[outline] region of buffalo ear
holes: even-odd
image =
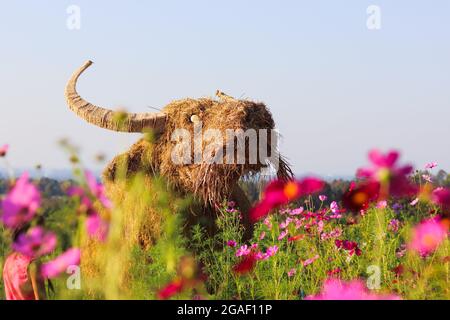
[[[113,182],[121,178],[127,179],[135,175],[140,172],[146,174],[155,174],[155,169],[153,165],[153,145],[145,139],[141,139],[130,148],[127,152],[114,157],[105,169],[103,173],[103,178],[105,182]]]

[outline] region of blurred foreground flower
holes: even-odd
[[[100,217],[100,215],[96,213],[94,213],[87,216],[86,221],[86,229],[89,235],[90,236],[102,242],[106,241],[109,231],[109,223]]]
[[[324,185],[323,181],[310,177],[300,180],[287,181],[279,180],[272,181],[266,188],[264,192],[263,198],[250,212],[250,219],[255,222],[268,215],[271,210],[286,204],[303,196],[311,194],[320,191]]]
[[[436,204],[441,207],[442,212],[441,213],[446,216],[448,217],[450,214],[450,188],[441,188],[443,187],[435,189],[432,193],[432,201]]]
[[[372,293],[368,291],[364,284],[361,280],[355,280],[348,282],[344,282],[338,279],[329,279],[325,281],[322,292],[317,295],[311,295],[306,297],[307,300],[398,300],[402,299],[399,296],[391,294],[389,295],[384,295]]]
[[[107,198],[103,184],[97,182],[97,180],[93,174],[89,171],[85,171],[85,173],[86,181],[90,190],[90,191],[93,195],[95,197],[100,201],[105,208],[110,209],[112,208],[112,204],[110,200]]]
[[[257,260],[256,254],[252,253],[243,258],[238,264],[233,267],[233,271],[238,274],[242,275],[247,273],[253,270],[256,264]]]
[[[68,191],[69,196],[80,198],[80,211],[86,213],[86,229],[89,236],[102,242],[106,241],[109,231],[109,221],[102,218],[95,208],[94,202],[98,200],[105,209],[112,209],[112,202],[106,197],[104,187],[101,183],[98,183],[94,175],[90,171],[85,171],[85,176],[88,187],[88,191],[79,186],[71,187]],[[94,197],[93,201],[90,197]]]
[[[389,195],[399,197],[414,194],[418,189],[409,181],[408,176],[413,171],[413,167],[409,165],[397,166],[397,161],[399,157],[399,153],[396,151],[391,151],[383,155],[380,151],[374,149],[370,151],[368,156],[373,166],[369,168],[360,168],[357,172],[357,177],[360,178],[367,179],[368,181],[377,182],[380,184],[380,189],[379,194],[380,200],[385,200]]]
[[[157,295],[159,300],[165,300],[170,298],[180,293],[184,290],[184,281],[181,279],[175,279],[160,290]]]
[[[192,256],[183,256],[180,260],[177,270],[177,274],[175,278],[165,286],[157,292],[157,297],[161,300],[165,300],[170,298],[188,289],[194,288],[205,281],[207,277],[203,272],[202,268],[195,260]]]
[[[18,180],[2,202],[2,212],[3,210],[2,220],[5,225],[10,228],[16,228],[32,220],[35,215],[38,208],[39,208],[41,201],[41,197],[37,187],[30,183],[28,173],[24,173]]]
[[[376,201],[379,195],[380,186],[378,182],[365,182],[355,187],[344,194],[342,198],[342,203],[345,208],[350,211],[359,213],[362,210],[367,210],[371,202]]]
[[[410,248],[415,251],[419,253],[420,255],[425,256],[435,251],[442,242],[446,239],[447,235],[447,226],[440,220],[436,218],[432,218],[421,222],[421,223],[414,228],[413,233],[412,239],[410,243]]]
[[[6,156],[9,149],[9,145],[7,144],[6,144],[0,147],[0,157],[4,157]]]
[[[56,235],[52,232],[46,232],[42,227],[38,226],[30,229],[26,232],[19,235],[16,241],[12,245],[13,250],[21,253],[31,258],[35,258],[51,253],[55,249],[57,241]]]
[[[42,265],[41,268],[41,275],[45,278],[50,278],[48,279],[54,278],[66,271],[69,266],[75,265],[79,265],[80,261],[80,250],[77,248],[71,248],[57,257],[53,260]]]

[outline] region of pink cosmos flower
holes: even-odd
[[[441,207],[442,211],[443,214],[448,216],[450,213],[450,188],[444,188],[440,187],[442,188],[436,188],[432,193],[432,197],[431,197],[433,202]]]
[[[6,144],[0,147],[0,157],[4,157],[6,156],[9,149],[9,145],[7,144]]]
[[[297,269],[293,268],[289,270],[288,273],[288,277],[291,277],[295,275],[296,274],[296,270]]]
[[[286,229],[293,220],[291,219],[293,218],[288,217],[284,222],[280,223],[279,227],[282,229]]]
[[[56,235],[52,232],[46,232],[41,226],[37,226],[30,229],[25,233],[20,234],[17,239],[12,245],[13,250],[21,253],[28,257],[35,258],[51,253],[55,249],[57,241]]]
[[[236,257],[245,256],[249,254],[250,254],[251,250],[247,245],[244,245],[239,248],[238,249],[236,252]]]
[[[340,214],[346,211],[344,210],[339,208],[338,202],[334,201],[330,203],[330,209],[333,214],[331,215],[330,216],[331,219],[338,219],[342,218],[342,214]]]
[[[264,253],[260,251],[258,251],[255,255],[255,259],[258,260],[264,260],[265,258],[265,253]]]
[[[86,211],[93,210],[93,204],[89,197],[85,194],[85,190],[81,187],[77,186],[74,186],[69,188],[67,194],[71,197],[78,197],[80,200],[80,206],[83,211]]]
[[[336,201],[332,201],[334,202],[331,202],[330,207],[331,212],[335,213],[339,213],[339,207]]]
[[[320,191],[323,187],[324,183],[318,179],[309,177],[302,180],[293,180],[289,181],[277,180],[271,182],[266,188],[264,192],[263,199],[254,207],[250,211],[250,217],[253,222],[255,222],[265,217],[273,209],[286,204],[303,196],[311,194]]]
[[[229,208],[234,208],[236,205],[237,204],[233,201],[229,201],[227,205]]]
[[[185,285],[185,281],[182,280],[184,279],[176,279],[168,284],[160,290],[158,291],[157,295],[158,299],[162,300],[166,300],[172,297],[177,294],[181,293],[183,290]]]
[[[322,201],[322,202],[327,200],[327,196],[325,195],[319,195],[319,200]]]
[[[359,256],[363,253],[362,252],[359,247],[357,242],[355,242],[347,240],[342,240],[336,239],[335,242],[336,247],[339,249],[343,249],[347,251],[350,256],[351,256],[355,254],[358,256]]]
[[[102,242],[106,241],[109,231],[109,223],[100,217],[100,215],[96,213],[94,213],[87,216],[86,221],[86,228],[89,236],[98,240]]]
[[[303,220],[303,218],[301,219],[294,219],[295,228],[296,230],[302,227],[303,225],[304,218]]]
[[[413,233],[412,239],[409,245],[410,249],[411,249],[419,253],[420,255],[425,256],[435,251],[442,242],[446,239],[447,235],[447,228],[440,220],[435,218],[431,218],[423,221],[418,225],[414,228]]]
[[[400,224],[400,221],[396,219],[392,219],[389,223],[388,226],[388,230],[394,232],[394,233],[398,232]]]
[[[406,244],[401,244],[396,250],[396,256],[397,258],[401,258],[406,254],[407,248]]]
[[[252,253],[248,255],[243,257],[240,262],[233,267],[233,271],[237,274],[242,275],[251,272],[254,268],[256,264],[257,261],[256,256],[254,253]]]
[[[267,257],[271,257],[275,255],[278,251],[279,247],[275,245],[271,247],[269,247],[266,251],[266,255]]]
[[[334,276],[342,272],[343,271],[339,268],[337,268],[327,271],[327,275],[330,276]]]
[[[80,261],[80,250],[77,248],[71,248],[57,257],[53,260],[49,262],[42,265],[41,268],[41,275],[45,278],[49,278],[49,279],[57,277],[60,274],[66,271],[69,266],[75,265],[79,265]]]
[[[323,220],[321,220],[317,223],[318,227],[317,229],[318,233],[322,233],[324,227],[324,223]]]
[[[369,292],[364,285],[363,281],[359,280],[355,280],[348,282],[344,282],[338,279],[327,279],[324,284],[323,289],[321,293],[317,295],[311,295],[305,298],[308,300],[400,300],[400,297],[392,294],[386,295],[377,294]]]
[[[430,162],[431,163],[427,163],[425,166],[425,169],[432,169],[436,167],[437,167],[438,164],[435,162]]]
[[[383,209],[387,207],[387,201],[383,200],[381,201],[379,201],[376,206],[376,208],[381,209]]]
[[[235,240],[230,240],[227,242],[227,246],[232,247],[236,247],[237,244]]]
[[[85,171],[85,173],[86,181],[91,192],[102,204],[105,208],[111,209],[112,208],[112,204],[110,200],[106,197],[104,186],[100,183],[97,182],[97,180],[93,174],[89,171]]]
[[[389,194],[396,196],[410,195],[415,192],[417,192],[417,188],[410,183],[407,177],[413,170],[413,167],[409,165],[401,166],[396,165],[399,155],[398,151],[391,151],[383,155],[379,150],[371,150],[369,153],[369,159],[372,164],[372,168],[362,168],[357,171],[357,176],[360,178],[364,178],[378,182],[383,185],[388,185],[389,187],[388,194],[381,194],[382,198],[386,198]]]
[[[422,177],[424,180],[430,183],[433,183],[432,180],[431,176],[426,174],[423,174]]]
[[[297,215],[301,215],[299,214],[303,213],[304,209],[303,207],[298,207],[300,208],[296,208],[292,210],[291,210],[289,214],[293,216]]]
[[[306,260],[302,263],[304,267],[305,267],[311,264],[318,259],[319,259],[319,255],[315,255],[315,256]]]
[[[41,196],[36,186],[29,182],[28,173],[24,173],[17,181],[11,191],[6,196],[2,203],[2,209],[3,213],[2,218],[4,224],[10,228],[16,228],[27,222],[31,221],[40,205],[41,201]]]
[[[321,234],[321,240],[326,240],[339,237],[342,235],[342,230],[340,228],[336,228],[329,233],[325,233],[325,232]]]
[[[272,229],[272,225],[270,217],[266,217],[268,218],[265,218],[263,223],[267,226],[270,231]]]
[[[278,235],[278,240],[281,240],[285,238],[288,233],[288,231],[286,230],[282,232],[281,232],[279,236]]]

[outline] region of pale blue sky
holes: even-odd
[[[72,72],[88,58],[96,62],[80,81],[79,92],[98,105],[121,106],[133,111],[149,111],[148,106],[162,107],[173,99],[213,95],[217,88],[231,95],[264,101],[270,108],[283,136],[282,150],[298,174],[343,175],[352,174],[365,160],[366,152],[372,147],[401,149],[406,159],[419,166],[429,161],[437,161],[443,169],[450,170],[450,1],[389,0],[381,1],[350,0],[344,1],[205,1],[43,1],[0,1],[0,143],[11,144],[10,162],[17,167],[28,167],[40,162],[47,168],[63,168],[69,165],[55,141],[66,136],[82,148],[82,157],[89,166],[96,168],[91,160],[99,151],[111,156],[127,148],[138,136],[109,132],[86,124],[67,109],[63,94],[65,83]],[[371,31],[366,28],[366,9],[371,4],[380,5],[382,30]],[[71,3],[81,7],[81,30],[71,31],[66,26],[66,9]]]

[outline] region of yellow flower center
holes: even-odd
[[[383,168],[379,170],[377,174],[378,178],[381,183],[385,183],[389,182],[391,173],[389,172],[391,171],[387,168]]]
[[[359,205],[363,204],[367,202],[368,198],[367,194],[363,192],[357,192],[353,197],[354,204],[355,203]]]
[[[436,239],[432,234],[426,234],[423,239],[423,244],[427,247],[433,247],[437,244]]]
[[[284,192],[285,196],[289,199],[291,199],[295,198],[298,194],[298,185],[294,182],[291,181],[286,184],[284,188]]]

